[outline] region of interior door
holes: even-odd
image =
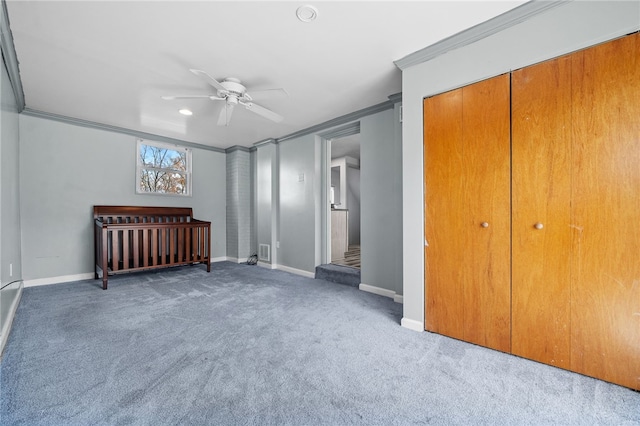
[[[511,268],[510,228],[511,224],[510,163],[510,77],[506,74],[463,87],[463,159],[462,163],[464,218],[462,224],[464,244],[463,248],[464,258],[460,266],[463,276],[464,298],[464,340],[506,352],[510,352],[511,326]]]
[[[506,352],[510,351],[510,176],[509,75],[503,75],[426,99],[424,103],[425,171],[425,234],[428,245],[425,251],[426,278],[425,285],[425,329]]]
[[[640,35],[636,34],[572,54],[573,116],[574,149],[573,154],[573,186],[571,227],[573,238],[572,287],[571,322],[572,326],[571,357],[572,370],[640,390]]]
[[[512,353],[541,362],[570,369],[570,310],[571,205],[571,58],[566,56],[512,72]]]
[[[424,106],[425,204],[425,240],[428,245],[425,250],[425,326],[426,330],[460,339],[464,339],[463,330],[464,301],[461,265],[463,261],[464,244],[461,225],[463,221],[464,208],[462,202],[462,89],[452,91],[425,99]]]

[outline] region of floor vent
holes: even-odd
[[[259,247],[259,252],[258,254],[259,260],[264,261],[270,261],[270,245],[266,244],[260,244]]]

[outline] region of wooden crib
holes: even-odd
[[[205,263],[210,273],[211,238],[210,222],[194,219],[190,208],[118,206],[94,206],[95,279],[102,278],[102,289],[107,289],[109,275],[181,265],[200,263]]]

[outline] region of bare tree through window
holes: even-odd
[[[139,178],[139,191],[146,193],[159,193],[188,195],[188,156],[186,150],[173,149],[147,144],[139,143],[139,163],[140,167]]]

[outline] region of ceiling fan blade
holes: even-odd
[[[232,104],[226,103],[224,107],[222,108],[218,117],[218,120],[217,125],[220,126],[228,126],[229,123],[231,118],[234,107],[234,105]]]
[[[251,99],[256,99],[277,98],[281,98],[288,97],[289,93],[283,88],[274,88],[270,89],[252,90],[250,94]]]
[[[224,98],[216,97],[218,96],[208,95],[179,95],[175,96],[161,96],[162,99],[166,100],[187,99],[203,99],[220,100],[224,100]]]
[[[190,71],[204,80],[209,84],[218,90],[222,91],[226,91],[225,87],[220,83],[209,75],[209,74],[204,71],[195,69],[190,69]]]
[[[252,102],[244,103],[243,104],[247,109],[270,120],[279,123],[285,119],[280,115],[266,108]]]

